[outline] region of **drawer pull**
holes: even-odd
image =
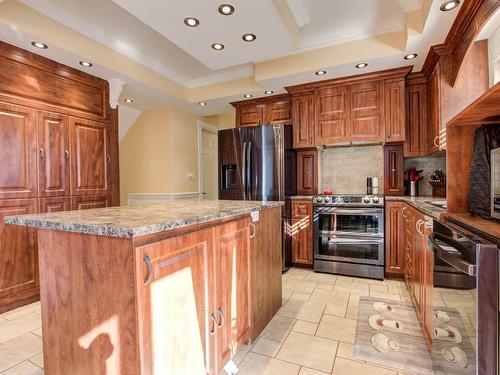
[[[147,268],[148,271],[146,276],[144,279],[144,284],[147,285],[151,282],[153,275],[153,266],[151,260],[148,255],[144,255],[143,259],[146,264]]]
[[[220,307],[217,309],[217,313],[220,317],[220,319],[218,323],[217,324],[217,328],[219,329],[223,327],[225,323],[225,318],[222,310]]]
[[[213,314],[211,314],[209,318],[213,323],[212,327],[209,332],[210,337],[211,336],[214,336],[216,332],[217,321],[215,315]]]

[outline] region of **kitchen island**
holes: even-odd
[[[187,200],[145,205],[6,217],[5,223],[37,228],[40,270],[40,287],[45,371],[45,375],[64,374],[217,374],[232,357],[240,346],[255,338],[281,306],[281,202],[218,201]]]

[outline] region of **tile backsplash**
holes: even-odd
[[[324,149],[320,161],[321,170],[320,189],[321,192],[327,188],[331,189],[334,194],[366,194],[366,181],[367,177],[378,177],[379,181],[379,193],[383,195],[383,147],[380,145],[371,146],[342,147],[328,148]]]
[[[405,172],[411,166],[415,166],[417,170],[422,170],[424,171],[420,174],[425,178],[419,182],[418,193],[420,195],[432,195],[432,187],[429,183],[429,177],[435,170],[440,169],[446,173],[446,156],[438,156],[421,157],[411,158],[405,158],[404,163],[404,168]],[[407,176],[405,173],[405,181]]]

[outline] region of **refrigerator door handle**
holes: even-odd
[[[243,199],[247,201],[247,180],[246,182],[247,174],[247,165],[246,161],[247,157],[247,143],[245,142],[243,143],[242,162],[242,168],[241,175],[242,179],[243,195]]]
[[[248,188],[247,195],[247,200],[252,200],[252,167],[251,169],[252,160],[251,156],[252,142],[248,142],[247,155],[247,184]]]

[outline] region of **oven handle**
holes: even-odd
[[[338,215],[344,215],[342,214],[353,215],[379,215],[383,214],[383,209],[343,209],[333,208],[329,208],[327,209],[317,209],[315,210],[317,214],[332,214],[334,213]]]
[[[477,266],[469,262],[454,256],[444,249],[438,244],[436,240],[439,240],[450,246],[454,248],[458,251],[465,256],[468,256],[466,251],[459,242],[449,237],[437,232],[432,232],[428,237],[428,242],[430,247],[438,258],[442,260],[454,268],[470,276],[477,276]]]
[[[383,242],[384,238],[364,239],[344,238],[340,238],[336,237],[338,238],[333,238],[328,240],[328,243],[348,243],[367,244],[377,244]]]

